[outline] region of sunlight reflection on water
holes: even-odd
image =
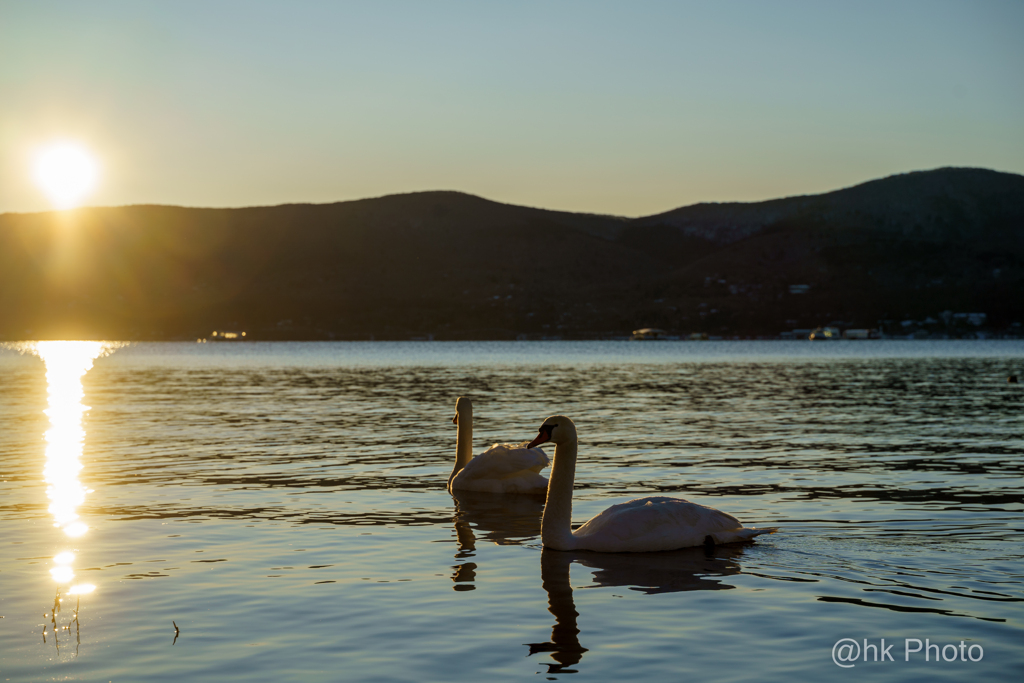
[[[79,480],[84,440],[83,416],[90,408],[83,403],[82,377],[91,369],[96,358],[117,346],[111,343],[88,341],[43,341],[35,343],[32,350],[45,362],[48,406],[45,411],[51,425],[44,435],[46,443],[45,464],[43,472],[50,512],[54,520],[54,526],[62,529],[66,537],[79,538],[88,531],[88,525],[81,521],[77,510],[84,502],[88,492]],[[62,551],[53,558],[55,566],[49,570],[53,580],[62,585],[73,582],[75,573],[71,566],[75,558],[75,552]],[[70,594],[90,593],[95,588],[91,583],[71,587]]]

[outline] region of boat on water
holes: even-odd
[[[634,340],[665,340],[670,338],[666,331],[656,328],[642,328],[633,331],[631,339]]]
[[[244,341],[246,336],[246,331],[213,331],[208,341]]]
[[[834,327],[820,327],[813,330],[808,337],[809,340],[814,341],[829,341],[841,339],[840,330]]]
[[[880,335],[878,331],[873,329],[859,328],[852,328],[841,331],[836,327],[818,327],[808,334],[807,339],[814,341],[853,340],[879,339]]]

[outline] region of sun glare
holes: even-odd
[[[33,170],[35,182],[46,195],[55,208],[62,209],[74,208],[94,190],[99,176],[99,166],[94,156],[80,144],[72,142],[53,143],[39,151],[35,158]]]

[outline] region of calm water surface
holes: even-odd
[[[78,385],[76,364],[0,348],[0,679],[16,681],[305,681],[654,680],[732,680],[1009,681],[1024,677],[1024,385],[1007,384],[1008,374],[1024,374],[1024,342],[416,343],[136,344],[100,356]],[[444,489],[455,451],[454,401],[461,394],[475,399],[477,452],[495,441],[529,440],[547,415],[560,412],[575,419],[581,440],[573,518],[578,524],[613,503],[655,493],[680,496],[733,513],[748,525],[781,526],[782,532],[745,546],[634,555],[545,552],[538,539],[543,500],[518,496],[450,495]],[[842,638],[892,645],[892,661],[863,661],[839,670],[832,648]],[[956,661],[936,661],[936,648],[904,656],[907,638],[954,646]]]

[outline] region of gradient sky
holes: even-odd
[[[78,139],[97,154],[103,166],[101,186],[85,203],[96,205],[152,203],[198,206],[236,206],[335,201],[430,189],[461,190],[505,202],[577,211],[641,216],[700,201],[747,201],[826,191],[895,173],[946,166],[976,166],[1024,174],[1024,1],[672,2],[525,1],[473,2],[182,1],[66,2],[0,0],[0,212],[47,210],[50,203],[31,181],[31,152],[51,139]]]

